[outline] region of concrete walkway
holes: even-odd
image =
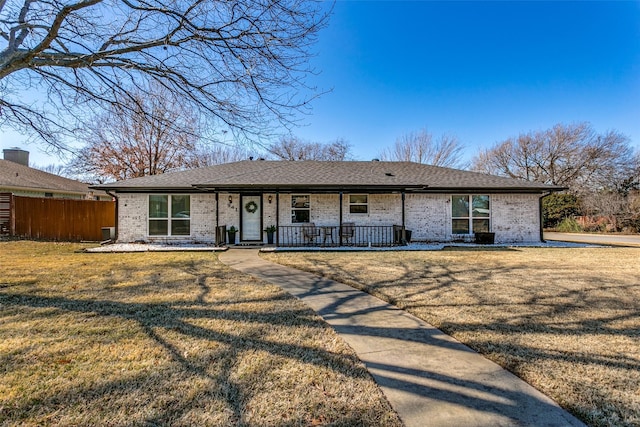
[[[425,322],[372,296],[346,285],[291,268],[275,264],[260,258],[256,249],[231,249],[219,255],[221,261],[233,268],[275,284],[300,299],[324,318],[357,353],[407,427],[474,426],[584,426],[581,422],[559,407],[555,402],[512,374]]]

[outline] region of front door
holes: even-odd
[[[240,237],[241,241],[262,241],[262,197],[259,195],[243,195],[241,198],[242,213],[241,214]]]

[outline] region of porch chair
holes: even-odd
[[[341,229],[341,233],[342,239],[346,239],[346,244],[351,244],[355,234],[355,223],[351,222],[346,222],[342,224]]]
[[[320,235],[320,228],[317,228],[314,223],[310,223],[307,225],[302,226],[302,231],[305,242],[309,244],[313,244],[314,243],[314,239],[318,238]]]

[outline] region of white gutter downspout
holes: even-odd
[[[105,190],[105,193],[112,197],[115,201],[115,241],[119,240],[118,239],[119,230],[118,223],[118,217],[119,207],[118,209],[119,204],[118,197],[114,194],[107,190]]]

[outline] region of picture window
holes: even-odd
[[[190,229],[190,222],[191,218],[190,211],[190,195],[149,195],[149,221],[148,230],[150,236],[188,236],[191,234]]]
[[[490,207],[490,197],[487,195],[454,195],[451,197],[452,217],[452,234],[472,234],[482,232],[490,232],[490,227],[491,214]]]

